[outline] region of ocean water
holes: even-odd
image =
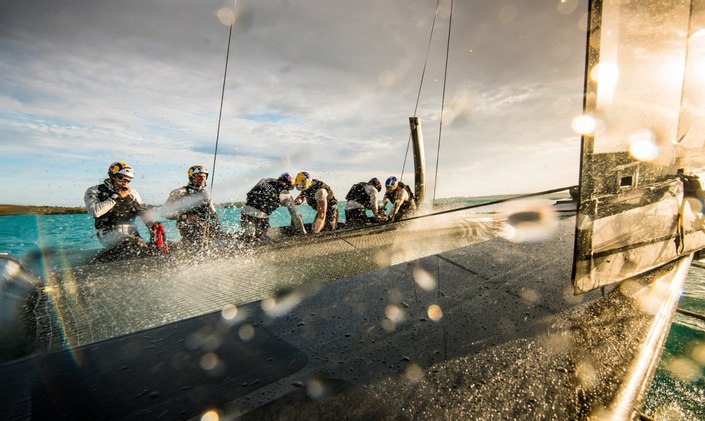
[[[32,251],[45,248],[53,249],[88,250],[101,248],[95,233],[93,217],[86,214],[71,214],[69,215],[20,215],[0,217],[0,253],[8,253],[18,256],[22,256]],[[218,208],[219,217],[224,230],[232,232],[239,231],[240,208]],[[290,215],[285,208],[279,208],[270,216],[270,224],[275,227],[291,225]],[[161,222],[165,225],[168,240],[179,240],[180,236],[174,221],[161,218]],[[299,206],[299,210],[306,224],[312,222],[316,212],[308,206]],[[138,219],[137,226],[143,238],[150,239],[147,229]],[[343,220],[344,222],[344,212],[340,211]]]
[[[657,371],[642,412],[659,420],[705,420],[705,322],[678,313],[673,324]],[[86,214],[69,215],[24,215],[0,217],[0,253],[9,253],[20,257],[39,249],[89,250],[100,248],[93,225],[93,218]],[[705,269],[692,266],[688,275],[679,307],[705,315]],[[226,231],[239,231],[240,209],[218,208],[221,223]],[[287,209],[281,208],[274,212],[270,220],[272,226],[285,226],[291,224]],[[163,220],[169,240],[176,240],[180,237],[173,221]],[[316,212],[307,206],[301,206],[300,210],[306,223],[311,223]],[[142,225],[140,229],[144,238],[149,238],[146,228]],[[341,219],[344,220],[344,212],[340,211]]]

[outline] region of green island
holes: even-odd
[[[77,214],[86,213],[85,207],[72,207],[50,206],[30,206],[22,205],[0,204],[0,216],[24,215],[33,214],[46,215],[69,214]]]

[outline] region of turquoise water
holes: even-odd
[[[705,419],[705,323],[686,316],[678,315],[671,329],[663,354],[662,360],[649,393],[644,412],[660,420]],[[87,250],[100,248],[93,225],[93,218],[85,214],[70,215],[24,215],[0,217],[0,253],[9,253],[20,256],[39,249],[54,249]],[[685,291],[678,306],[705,315],[705,269],[692,267],[688,275]],[[239,230],[240,209],[220,208],[218,212],[224,229],[233,232]],[[274,212],[270,220],[273,226],[283,226],[291,224],[287,209],[281,208]],[[169,241],[180,237],[173,221],[164,220]],[[305,223],[311,223],[316,212],[308,206],[299,206]],[[674,362],[692,368],[685,374],[673,370]],[[145,226],[140,226],[143,238],[149,238]],[[340,215],[344,220],[344,211]]]
[[[19,256],[41,248],[79,250],[87,250],[101,248],[95,233],[93,218],[86,214],[73,214],[71,215],[21,215],[0,217],[0,253],[8,253]],[[228,208],[218,208],[221,224],[226,231],[234,232],[239,231],[240,209]],[[270,216],[270,224],[275,227],[291,225],[290,215],[285,208],[279,208]],[[167,230],[167,240],[178,240],[180,236],[173,220],[161,219]],[[312,222],[316,212],[307,205],[298,207],[306,224]],[[138,228],[143,238],[148,239],[149,235],[144,225],[138,219]],[[341,211],[342,221],[345,213]]]

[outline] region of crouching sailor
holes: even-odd
[[[306,234],[302,219],[295,206],[290,192],[293,188],[293,178],[289,173],[284,173],[276,179],[272,178],[261,179],[247,194],[246,202],[241,212],[241,232],[244,239],[249,241],[261,239],[265,237],[270,226],[269,217],[273,211],[282,206],[286,206],[291,216],[292,224],[297,232]]]
[[[143,256],[148,254],[147,245],[138,232],[135,220],[138,215],[149,229],[158,224],[154,221],[147,205],[145,205],[137,191],[128,186],[134,177],[134,171],[129,165],[123,162],[113,162],[108,169],[108,177],[101,184],[89,188],[85,193],[84,200],[88,213],[94,216],[98,239],[105,249],[98,257],[112,259],[127,257]]]
[[[382,209],[386,208],[387,203],[391,202],[393,206],[386,218],[390,222],[398,221],[402,219],[410,217],[416,210],[414,195],[409,186],[397,180],[397,177],[391,176],[385,182],[386,191],[383,202]]]
[[[312,233],[317,234],[323,231],[333,230],[337,229],[337,225],[339,213],[337,203],[338,203],[330,186],[320,180],[312,179],[308,172],[299,172],[295,180],[295,186],[300,193],[295,200],[294,204],[299,205],[305,202],[316,211],[312,227]]]
[[[380,221],[383,216],[380,214],[378,202],[378,194],[381,190],[382,185],[379,179],[373,178],[366,182],[360,182],[353,185],[346,196],[347,201],[345,207],[346,226],[351,227],[358,227],[370,222]],[[371,210],[373,215],[371,218],[367,216],[366,211],[367,209]]]
[[[172,190],[167,200],[161,209],[162,216],[175,221],[181,236],[181,244],[185,250],[204,249],[209,245],[211,239],[226,236],[221,227],[220,221],[209,193],[206,189],[209,171],[202,165],[193,165],[187,170],[188,180],[188,185]]]

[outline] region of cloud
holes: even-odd
[[[5,151],[38,172],[36,194],[30,201],[39,205],[68,199],[53,197],[38,163],[58,161],[88,169],[70,194],[80,198],[85,187],[103,174],[103,166],[119,157],[139,167],[141,195],[160,200],[164,187],[183,183],[183,170],[196,162],[211,162],[217,135],[219,144],[216,200],[241,200],[254,181],[286,171],[308,170],[323,177],[339,192],[358,180],[400,173],[408,138],[408,117],[414,114],[436,2],[376,1],[346,2],[260,2],[237,5],[238,18],[233,33],[219,135],[218,124],[228,30],[216,17],[216,11],[230,3],[219,0],[158,2],[10,0],[0,14],[0,52],[5,58],[0,66],[0,141]],[[439,183],[461,169],[468,179],[483,177],[477,161],[494,160],[499,174],[515,174],[517,162],[504,158],[518,151],[525,156],[539,156],[547,150],[568,148],[570,113],[557,113],[554,104],[558,98],[578,98],[581,92],[585,37],[577,25],[587,6],[584,1],[573,11],[557,11],[554,5],[518,7],[509,21],[498,3],[456,4],[454,9],[441,149]],[[435,160],[445,67],[448,5],[443,3],[433,36],[417,113],[422,119],[430,169]],[[461,196],[476,186],[448,181],[444,194]],[[486,180],[486,189],[504,189],[507,181],[500,176]],[[556,178],[553,169],[536,172],[537,185]]]

